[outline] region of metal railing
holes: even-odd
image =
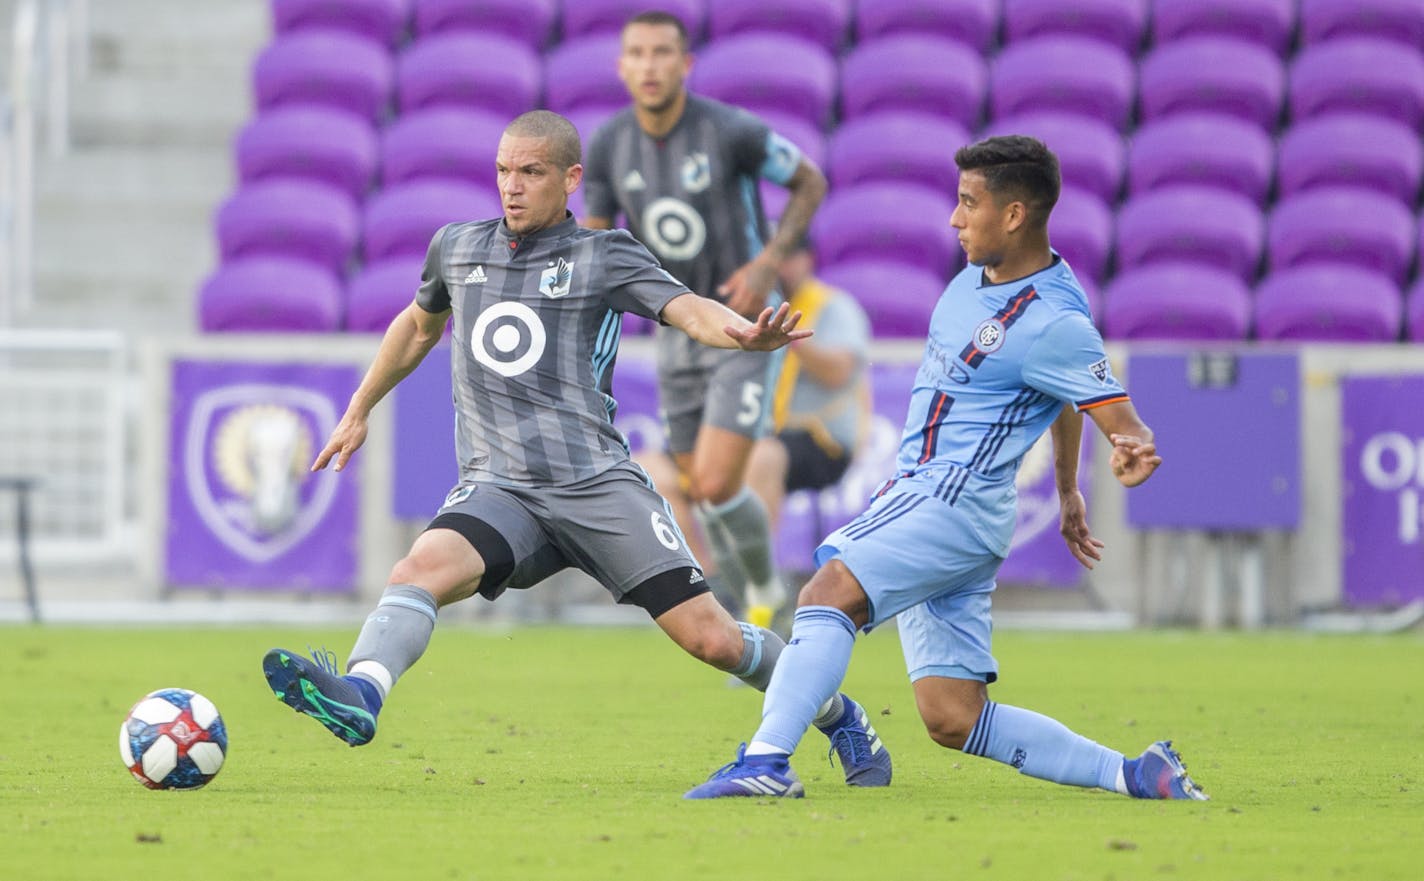
[[[34,302],[34,244],[36,132],[43,131],[49,155],[62,155],[69,150],[69,133],[71,77],[88,75],[88,0],[20,0],[14,12],[7,93],[0,101],[0,207],[0,327],[11,326]]]

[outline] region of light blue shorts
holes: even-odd
[[[997,664],[991,653],[990,599],[1002,558],[987,549],[964,514],[936,497],[903,492],[878,497],[864,513],[826,538],[816,552],[817,565],[839,558],[860,583],[871,603],[867,631],[898,615],[901,642],[911,681],[932,675],[992,682],[997,678]]]

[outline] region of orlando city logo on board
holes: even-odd
[[[357,467],[311,473],[308,466],[337,423],[341,405],[358,379],[354,367],[177,362],[175,366],[170,453],[167,580],[173,586],[238,586],[311,590],[347,590],[355,586]]]

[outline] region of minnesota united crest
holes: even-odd
[[[575,263],[566,261],[563,257],[560,257],[541,273],[538,291],[548,298],[561,298],[568,295],[570,291]]]

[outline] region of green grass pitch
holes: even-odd
[[[849,790],[825,755],[825,739],[813,730],[794,761],[809,794],[801,801],[683,802],[679,795],[725,761],[756,726],[761,699],[690,659],[653,629],[528,628],[504,632],[443,627],[422,662],[397,686],[372,745],[352,750],[273,698],[260,674],[260,657],[270,646],[347,648],[355,633],[224,629],[0,628],[0,875],[7,879],[469,879],[1118,879],[1416,879],[1424,876],[1424,643],[1419,633],[1394,636],[1000,633],[995,641],[1004,679],[990,690],[995,699],[1048,712],[1087,736],[1134,754],[1153,739],[1172,737],[1212,802],[1144,802],[1026,779],[1004,766],[938,748],[922,733],[892,628],[860,640],[846,687],[867,706],[896,760],[895,784],[887,790]],[[147,691],[176,684],[213,698],[231,731],[227,764],[212,785],[194,793],[149,792],[130,779],[117,756],[117,731],[127,707]]]

